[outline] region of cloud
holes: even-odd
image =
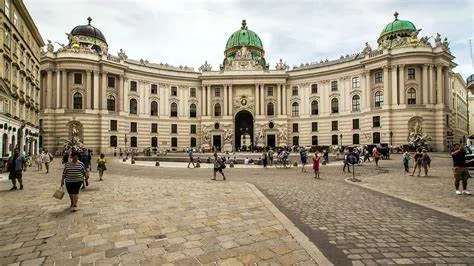
[[[399,19],[410,20],[418,28],[423,29],[419,36],[432,36],[438,32],[449,40],[452,53],[456,56],[455,62],[460,66],[453,71],[460,72],[465,78],[474,72],[470,56],[469,39],[474,40],[473,28],[474,22],[471,12],[474,8],[474,1],[464,0],[445,1],[441,0],[404,1],[349,1],[295,0],[290,2],[281,0],[245,1],[236,1],[146,0],[103,0],[99,1],[85,0],[25,0],[25,4],[29,10],[44,39],[50,39],[64,44],[67,40],[65,33],[70,31],[76,25],[85,24],[88,16],[93,18],[92,24],[103,32],[109,45],[109,50],[112,54],[121,48],[125,50],[130,58],[138,59],[143,58],[152,62],[191,66],[197,69],[206,59],[216,70],[222,62],[227,37],[240,28],[241,20],[246,18],[249,28],[257,33],[262,40],[268,61],[272,68],[281,57],[291,66],[309,62],[318,62],[327,58],[336,59],[343,55],[360,52],[366,40],[375,48],[377,38],[385,25],[393,20],[394,11],[400,12]]]

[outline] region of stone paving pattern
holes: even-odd
[[[292,264],[311,265],[315,264],[306,252],[263,204],[244,182],[220,182],[205,180],[175,180],[140,178],[129,171],[130,175],[106,175],[105,182],[97,182],[97,173],[93,174],[90,187],[80,194],[79,211],[73,214],[68,210],[69,200],[66,195],[62,202],[51,197],[59,182],[59,174],[48,176],[28,170],[25,174],[25,191],[5,191],[10,185],[6,182],[1,182],[0,237],[0,265],[14,264],[29,265],[88,265],[163,265],[168,263],[179,265],[239,265],[257,263],[267,265],[285,265]]]

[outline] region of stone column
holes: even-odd
[[[107,109],[107,78],[108,72],[102,72],[101,84],[100,86],[99,95],[101,106],[100,104],[100,109],[102,110]]]
[[[233,115],[233,98],[232,85],[229,85],[228,102],[228,115]]]
[[[428,87],[428,65],[424,64],[422,67],[422,92],[423,104],[428,104],[428,98],[429,94]]]
[[[283,113],[284,115],[288,115],[287,112],[287,105],[288,101],[287,96],[287,86],[283,86]]]
[[[95,110],[99,110],[100,105],[99,90],[100,92],[99,81],[99,72],[95,71],[93,73],[93,86],[94,90],[93,93],[94,97],[93,102],[93,109]]]
[[[452,94],[449,93],[450,79],[450,72],[449,68],[446,67],[443,72],[444,73],[443,78],[444,76],[443,90],[443,94],[444,100],[443,102],[445,106],[449,106],[451,100]]]
[[[443,104],[443,91],[442,84],[443,86],[442,80],[443,82],[442,75],[442,67],[441,65],[437,65],[437,75],[436,88],[437,100],[437,104]]]
[[[207,109],[206,114],[207,116],[211,116],[211,89],[212,87],[213,86],[209,85],[207,87],[207,96],[206,111]]]
[[[46,105],[45,109],[47,109],[51,108],[52,94],[52,72],[53,71],[49,70],[47,72],[47,88],[45,92],[46,100]]]
[[[260,115],[265,115],[265,105],[264,101],[265,97],[265,88],[264,84],[261,84],[260,87]]]
[[[392,65],[391,74],[392,74],[391,95],[391,100],[390,104],[393,105],[398,105],[398,85],[397,70],[398,70],[396,65]]]
[[[201,86],[201,106],[199,116],[205,116],[206,104],[206,86]]]
[[[222,113],[223,113],[223,116],[227,116],[228,114],[227,107],[228,109],[228,104],[227,89],[228,89],[227,85],[223,85],[223,89],[224,93],[223,92],[224,99],[223,104],[224,102],[223,106],[223,110],[224,109]]]
[[[280,115],[282,114],[281,101],[281,86],[284,86],[281,84],[277,84],[277,109],[275,113],[275,114]]]
[[[405,83],[404,66],[405,65],[399,65],[400,74],[399,77],[400,95],[400,103],[402,104],[406,104],[406,96]]]
[[[61,77],[60,74],[60,70],[57,69],[55,72],[56,74],[56,103],[55,108],[59,109],[61,106],[61,86],[60,81]],[[36,101],[36,89],[34,89],[33,93],[35,97],[35,103]]]
[[[383,93],[384,99],[384,103],[383,107],[390,105],[392,96],[391,94],[391,90],[389,88],[389,66],[384,66],[383,69],[383,77],[384,89]]]
[[[429,69],[428,68],[429,80],[429,100],[431,104],[436,104],[436,90],[434,76],[434,65],[428,65]]]
[[[128,101],[128,96],[130,83],[129,79],[124,77],[123,80],[123,89],[120,101],[121,101],[122,109],[125,112],[129,112]]]
[[[150,107],[150,101],[149,99],[151,87],[151,83],[147,82],[146,81],[144,88],[143,97],[142,102],[143,100],[144,112],[142,112],[146,115],[150,115],[151,108]],[[177,89],[178,97],[180,96],[179,93],[179,92],[181,88],[179,86]],[[181,106],[179,106],[178,109],[178,116],[181,112]],[[181,103],[182,105],[182,102]]]
[[[86,71],[86,81],[85,79],[86,85],[86,108],[84,109],[91,109],[92,101],[91,82],[92,84],[91,75],[91,71],[87,70],[89,71]]]
[[[365,72],[365,90],[364,101],[366,110],[370,110],[371,102],[371,90],[370,85],[371,83],[370,78],[371,80],[370,71],[366,71],[368,72]]]
[[[116,103],[118,100],[119,104],[119,112],[125,111],[124,110],[124,101],[123,99],[125,98],[124,93],[124,79],[123,75],[120,75],[118,79],[118,83],[119,89],[118,99],[116,99]]]
[[[259,95],[259,91],[258,89],[259,85],[257,84],[255,84],[255,115],[259,115],[260,113],[259,102],[260,104]]]
[[[62,81],[61,90],[61,94],[62,98],[61,103],[63,109],[67,109],[68,96],[69,92],[67,77],[67,72],[66,70],[62,70],[61,77],[61,83]]]

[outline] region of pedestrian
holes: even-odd
[[[274,152],[271,148],[268,152],[269,165],[272,166],[273,164],[273,160]]]
[[[329,164],[329,152],[325,149],[323,152],[323,165],[327,164],[328,162]]]
[[[84,181],[87,171],[84,164],[79,160],[79,155],[80,155],[77,151],[73,151],[71,154],[72,161],[66,163],[63,173],[61,181],[61,188],[65,185],[69,195],[70,199],[70,207],[73,212],[77,211],[77,206],[79,195],[80,188]]]
[[[409,173],[409,162],[411,158],[411,157],[408,151],[406,149],[403,154],[403,163],[405,172],[406,173],[404,174]]]
[[[268,167],[267,166],[268,155],[265,148],[264,150],[263,148],[262,159],[262,163],[264,168]]]
[[[20,154],[19,148],[15,148],[14,150],[14,154],[8,159],[7,164],[7,168],[9,172],[9,179],[11,180],[13,187],[9,190],[17,190],[16,180],[19,180],[18,181],[20,185],[20,191],[24,188],[22,180],[22,173],[25,169],[25,166],[26,160],[24,156]]]
[[[86,172],[86,173],[83,180],[84,180],[84,185],[83,183],[82,189],[84,189],[89,185],[88,181],[89,177],[90,164],[89,157],[89,153],[87,149],[82,149],[82,152],[81,150],[77,151],[78,159],[81,161],[85,168]]]
[[[420,176],[421,168],[421,160],[422,154],[420,149],[418,149],[413,157],[414,157],[414,168],[412,173],[411,176],[414,176],[416,170],[418,170],[418,175],[416,176]]]
[[[381,153],[377,150],[379,149],[374,148],[373,155],[376,165],[376,167],[379,167],[378,163],[380,159]]]
[[[457,195],[466,194],[464,195],[468,195],[472,194],[467,190],[467,182],[469,177],[469,173],[467,167],[466,168],[465,157],[466,153],[464,149],[461,148],[459,144],[455,144],[453,150],[453,152],[451,153],[453,161],[454,184],[455,185],[456,193]],[[461,182],[462,184],[462,191],[458,189]]]
[[[50,173],[49,172],[49,167],[50,163],[52,160],[53,156],[46,150],[45,149],[42,155],[42,163],[46,164],[45,165],[46,170],[46,174]]]
[[[343,167],[343,171],[344,173],[347,166],[348,173],[351,173],[350,168],[350,166],[348,162],[347,158],[350,153],[348,149],[346,148],[344,151],[344,157],[343,161],[344,165]]]
[[[425,175],[426,177],[428,174],[428,168],[430,167],[431,159],[429,155],[428,154],[426,149],[423,149],[422,151],[421,162],[421,166],[423,167]]]
[[[91,163],[92,157],[93,153],[92,155],[92,150],[89,149],[87,152],[87,156],[88,162],[89,171],[92,171],[92,165]]]
[[[192,164],[194,169],[195,168],[196,168],[193,157],[193,149],[191,148],[189,148],[188,153],[189,158],[189,162],[187,168],[190,168],[190,164]]]
[[[216,173],[219,172],[222,176],[224,181],[226,178],[223,172],[223,169],[226,167],[224,162],[221,157],[218,156],[217,153],[214,153],[214,163],[213,176],[212,180],[216,180]]]
[[[69,160],[69,153],[66,151],[64,151],[62,159],[63,170],[66,164]]]
[[[97,169],[99,173],[99,181],[102,181],[103,179],[103,175],[105,170],[107,170],[106,163],[105,155],[102,152],[97,160]]]
[[[306,172],[305,166],[307,163],[307,158],[308,156],[305,148],[302,148],[300,151],[300,158],[302,165],[302,172]]]
[[[37,171],[42,171],[42,153],[44,152],[39,153],[41,154],[36,155],[36,159],[35,160],[37,167]]]
[[[318,151],[315,151],[315,152],[312,159],[313,165],[312,169],[313,167],[314,174],[315,179],[319,179],[320,178],[319,173],[319,167],[320,157],[318,155]]]

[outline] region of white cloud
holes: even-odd
[[[366,40],[375,48],[377,38],[385,25],[393,20],[394,10],[400,12],[399,19],[412,21],[417,28],[422,28],[421,36],[434,35],[438,32],[443,36],[447,36],[459,67],[454,70],[466,77],[474,72],[471,61],[468,42],[473,36],[474,21],[471,12],[474,8],[474,1],[445,1],[441,0],[429,1],[344,1],[340,0],[332,1],[243,1],[139,0],[103,0],[99,1],[85,0],[25,0],[26,5],[45,40],[49,39],[63,43],[67,41],[65,33],[70,31],[76,25],[85,24],[88,16],[93,18],[92,24],[103,32],[109,45],[109,52],[116,52],[122,47],[130,58],[138,59],[143,58],[153,62],[164,62],[174,65],[188,65],[196,69],[207,59],[216,70],[222,61],[227,38],[240,27],[241,19],[247,19],[249,29],[254,31],[261,37],[268,61],[272,68],[280,57],[292,66],[328,58],[335,59],[343,55],[361,51]]]

